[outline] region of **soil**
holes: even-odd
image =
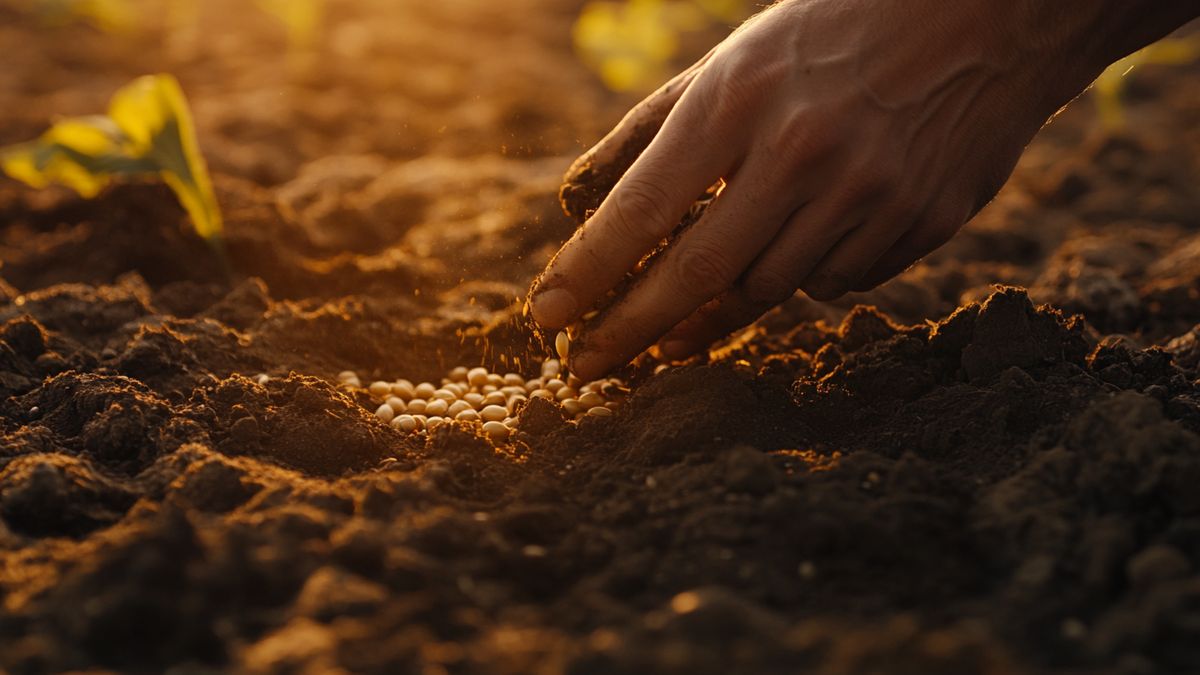
[[[168,190],[152,183],[115,186],[93,201],[0,181],[0,672],[499,673],[1143,674],[1200,672],[1200,191],[1200,99],[1196,69],[1143,69],[1131,83],[1125,131],[1104,132],[1085,98],[1045,128],[998,199],[946,247],[886,286],[827,305],[797,297],[701,360],[632,373],[633,395],[616,417],[567,424],[554,406],[537,400],[522,413],[518,441],[498,447],[468,426],[409,436],[376,420],[366,393],[337,387],[336,373],[351,368],[363,379],[435,379],[459,363],[529,371],[546,353],[530,341],[519,312],[528,283],[575,226],[558,205],[559,178],[634,100],[608,94],[572,55],[569,29],[580,3],[332,1],[317,54],[293,59],[278,24],[232,0],[207,3],[190,39],[155,28],[119,39],[79,25],[47,28],[10,9],[0,9],[0,144],[28,140],[56,115],[98,112],[118,86],[151,69],[175,72],[187,90],[226,219],[232,278],[193,233]]]

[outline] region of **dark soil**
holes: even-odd
[[[1145,69],[1132,83],[1126,132],[1100,131],[1088,100],[1077,102],[1039,136],[1003,194],[943,250],[881,289],[826,306],[797,297],[705,360],[635,376],[633,396],[615,418],[568,425],[549,403],[523,412],[520,441],[498,448],[466,426],[408,437],[375,419],[367,395],[332,385],[345,368],[370,378],[434,379],[459,363],[528,369],[541,356],[522,327],[520,305],[528,283],[574,226],[556,202],[562,171],[633,102],[606,94],[572,56],[568,30],[579,3],[332,2],[320,52],[298,71],[277,26],[237,1],[205,5],[194,44],[163,38],[159,29],[120,40],[77,25],[49,30],[0,8],[0,144],[32,138],[56,115],[99,112],[114,89],[147,70],[176,72],[189,95],[226,217],[234,278],[227,277],[163,186],[120,185],[92,201],[0,182],[0,672],[474,673],[1169,674],[1200,673],[1200,106],[1197,71]]]

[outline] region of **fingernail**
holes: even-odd
[[[569,324],[577,312],[578,304],[574,296],[567,289],[553,288],[534,295],[530,300],[533,317],[538,324],[546,328],[562,328]]]
[[[690,342],[683,340],[670,340],[661,344],[659,348],[664,357],[671,360],[680,360],[689,356],[695,351]]]

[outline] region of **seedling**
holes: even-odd
[[[585,6],[573,29],[574,42],[582,60],[599,75],[607,87],[615,91],[641,91],[650,89],[662,81],[668,73],[670,62],[678,53],[681,33],[703,29],[716,21],[731,23],[743,19],[748,13],[749,3],[745,0],[625,0],[621,2],[596,0]]]
[[[118,91],[111,100],[108,114],[64,119],[55,124],[37,140],[0,149],[0,171],[39,190],[55,183],[69,187],[85,198],[92,198],[115,179],[160,178],[170,187],[188,214],[197,233],[220,251],[222,220],[204,160],[198,149],[192,119],[182,90],[173,75],[161,74],[141,77]]]
[[[1193,35],[1188,37],[1163,39],[1140,50],[1114,63],[1101,74],[1093,84],[1091,89],[1099,116],[1103,125],[1110,129],[1118,129],[1124,126],[1125,120],[1121,100],[1126,81],[1126,76],[1137,66],[1150,64],[1169,65],[1183,65],[1200,60],[1200,35]]]

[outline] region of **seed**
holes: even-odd
[[[586,415],[598,417],[610,417],[614,414],[612,410],[602,406],[589,408]]]
[[[468,371],[466,379],[472,387],[481,387],[488,384],[488,376],[489,374],[486,368],[478,367]]]
[[[489,393],[484,399],[483,405],[504,405],[507,401],[507,397],[501,392],[497,391]]]
[[[449,416],[457,418],[458,414],[465,411],[475,409],[469,403],[463,400],[458,400],[450,404],[448,408],[447,413]]]
[[[552,392],[556,392],[560,389],[567,385],[566,383],[559,379],[555,378],[550,380],[546,382],[544,388]]]
[[[511,430],[503,422],[497,421],[489,421],[484,423],[482,429],[492,440],[497,442],[506,440]]]
[[[562,367],[561,362],[556,359],[548,359],[541,365],[541,373],[543,378],[556,377],[561,373]]]
[[[569,398],[561,401],[561,405],[564,411],[570,416],[583,412],[585,409],[580,400]]]
[[[453,416],[456,421],[467,422],[474,422],[480,420],[480,414],[472,409],[466,409]]]
[[[395,417],[395,411],[386,403],[379,406],[376,411],[375,414],[378,418],[384,422],[389,422]]]
[[[463,382],[468,380],[469,376],[468,368],[464,366],[460,366],[451,370],[448,374],[448,379],[453,382]]]
[[[499,391],[497,387],[489,384],[490,385],[485,385],[479,389],[480,393],[489,394],[495,391]]]
[[[524,395],[528,392],[523,385],[521,386],[507,386],[499,390],[505,397],[511,397],[517,395]]]
[[[443,400],[448,403],[457,400],[458,396],[453,391],[443,388],[435,391],[433,395],[433,399]]]
[[[615,411],[619,409],[620,405],[617,401],[610,401],[603,405],[610,410]]]
[[[444,417],[438,416],[434,416],[428,418],[426,422],[426,426],[429,430],[433,430],[442,425],[446,421]]]
[[[535,378],[530,380],[526,381],[525,386],[526,391],[529,392],[539,389],[543,388],[544,382],[544,378]]]
[[[507,408],[511,411],[516,411],[517,406],[523,402],[527,402],[528,398],[524,395],[516,395],[509,399],[507,403]]]
[[[342,385],[353,388],[361,388],[362,385],[360,380],[356,377],[341,382]]]
[[[413,399],[407,403],[407,412],[414,414],[422,414],[426,412],[428,404],[424,399]]]
[[[488,405],[480,411],[480,414],[483,419],[487,421],[500,421],[508,416],[508,410],[504,407],[500,405]]]
[[[415,396],[426,399],[432,398],[437,388],[432,384],[428,382],[422,382],[415,387]]]
[[[460,383],[449,383],[441,388],[453,393],[456,398],[460,398],[469,390],[468,387]]]
[[[383,398],[389,394],[391,390],[391,386],[389,383],[381,381],[376,381],[371,383],[368,389],[369,393],[374,397],[379,398]]]
[[[542,398],[546,400],[551,401],[555,400],[554,394],[546,389],[538,389],[532,392],[528,395],[532,398]]]
[[[605,404],[605,400],[603,396],[594,392],[583,393],[579,398],[579,401],[587,410],[598,406],[602,406]]]
[[[405,402],[401,399],[392,395],[386,399],[385,403],[397,413],[405,412],[407,409]]]
[[[418,428],[418,423],[414,416],[405,414],[397,417],[391,422],[391,427],[407,432],[413,431]]]
[[[468,393],[463,396],[463,400],[472,407],[477,408],[482,405],[485,398],[483,394],[475,392]]]
[[[578,392],[573,388],[568,386],[564,386],[555,393],[556,398],[560,401],[571,398],[575,398],[578,396]]]
[[[425,413],[430,416],[440,416],[445,414],[448,410],[449,404],[443,399],[436,399],[429,402],[425,409]]]
[[[498,374],[488,374],[488,380],[487,384],[498,388],[504,386],[505,382],[504,377]]]
[[[406,380],[400,380],[393,384],[391,388],[391,393],[395,396],[405,401],[408,401],[416,397],[415,389],[412,383]]]
[[[359,379],[355,371],[346,370],[339,373],[338,372],[337,379],[343,382],[349,380],[354,380]]]
[[[519,373],[507,373],[503,376],[504,386],[509,387],[520,387],[524,385],[525,380]]]
[[[567,384],[572,387],[578,389],[585,384],[581,379],[574,375],[568,375],[567,380]]]
[[[568,357],[570,340],[567,333],[564,331],[560,331],[556,337],[555,342],[555,350],[561,360],[566,361]]]
[[[266,385],[270,380],[270,376],[264,373],[258,373],[253,379],[260,385]]]
[[[418,428],[423,429],[426,425],[428,418],[424,415],[415,415],[414,417],[418,424]]]

